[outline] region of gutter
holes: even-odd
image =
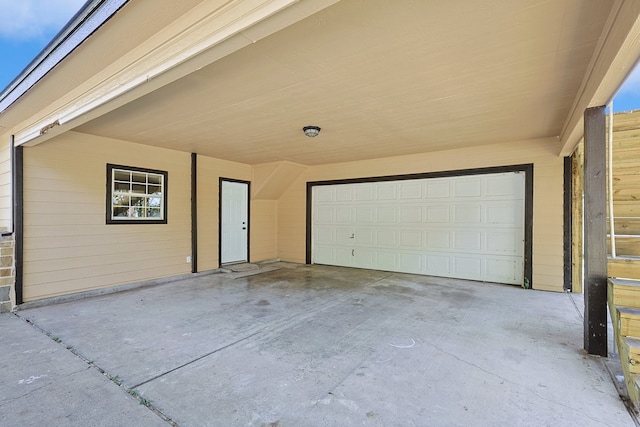
[[[5,88],[0,93],[0,115],[20,98],[88,38],[126,4],[130,0],[88,0],[66,25],[21,73]]]

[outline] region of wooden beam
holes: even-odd
[[[605,105],[586,109],[584,113],[584,133],[585,137],[584,156],[584,248],[585,260],[584,287],[585,291],[584,300],[585,305],[584,320],[584,348],[588,353],[606,357],[608,353],[607,348],[607,265],[606,232],[606,126]]]

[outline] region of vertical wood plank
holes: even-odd
[[[605,105],[586,109],[584,115],[585,130],[584,189],[584,208],[585,216],[584,245],[585,261],[584,286],[585,290],[584,347],[588,353],[607,357],[607,263],[606,240],[606,126]]]

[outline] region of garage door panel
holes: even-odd
[[[354,262],[353,257],[354,250],[350,248],[346,247],[335,247],[335,262],[331,265],[346,266],[353,266]]]
[[[522,193],[521,188],[521,180],[517,173],[512,174],[500,174],[496,176],[488,176],[485,181],[485,196],[499,196],[511,198],[521,196]]]
[[[336,188],[332,186],[321,186],[316,188],[315,198],[314,202],[317,204],[335,202],[335,196]]]
[[[453,222],[456,224],[480,224],[482,221],[482,207],[477,205],[453,205],[454,214],[454,218]]]
[[[363,223],[372,223],[376,221],[376,207],[355,207],[355,219],[358,224]]]
[[[315,247],[314,254],[314,262],[320,264],[334,265],[338,265],[336,259],[335,248],[332,246],[328,246],[319,244]]]
[[[436,199],[445,199],[450,197],[451,191],[451,185],[448,181],[444,180],[435,180],[434,178],[433,182],[426,182],[426,196],[428,200]]]
[[[482,181],[476,178],[472,178],[470,179],[460,179],[454,182],[454,187],[453,196],[456,198],[478,198],[482,196]]]
[[[522,269],[518,267],[519,264],[516,259],[510,258],[490,258],[486,260],[486,271],[484,280],[505,283],[518,284],[518,279],[522,274]]]
[[[376,253],[375,249],[358,248],[353,251],[354,262],[354,266],[360,268],[364,268],[371,269],[376,268]]]
[[[462,252],[471,251],[477,252],[482,250],[482,233],[478,231],[455,231],[454,234],[454,243],[453,250]]]
[[[322,223],[326,222],[331,223],[335,221],[335,208],[328,206],[318,206],[315,212],[314,220],[318,223]]]
[[[364,245],[370,246],[375,244],[375,238],[376,230],[369,228],[356,228],[354,234],[354,244],[358,246],[366,246]]]
[[[482,277],[482,259],[479,257],[474,257],[454,256],[453,261],[454,273],[463,278],[476,278],[476,280]]]
[[[422,211],[420,206],[403,206],[399,208],[400,214],[400,219],[401,223],[422,223]]]
[[[448,254],[430,254],[426,256],[426,269],[425,273],[430,275],[439,276],[450,276],[452,272],[451,265],[451,261],[452,257]]]
[[[388,206],[383,206],[381,207],[377,207],[376,217],[378,223],[385,224],[385,223],[392,224],[397,222],[397,208]]]
[[[341,186],[335,187],[335,200],[338,202],[350,202],[353,200],[352,193],[352,187],[351,185],[347,185],[345,186]]]
[[[400,230],[400,246],[402,247],[414,249],[421,249],[423,246],[422,232],[419,229],[417,232],[414,230]]]
[[[398,244],[398,239],[399,231],[391,229],[384,229],[380,230],[377,230],[376,240],[378,245],[384,247],[396,247]]]
[[[400,183],[400,200],[414,200],[422,198],[422,187],[423,187],[422,183],[414,181],[409,181]]]
[[[419,253],[404,252],[399,254],[399,271],[404,272],[418,274],[423,274],[422,261],[422,255],[423,254]]]
[[[522,284],[524,275],[524,173],[510,173],[398,181],[370,182],[354,184],[339,184],[314,187],[312,197],[312,262],[430,275],[517,284]]]
[[[315,241],[319,244],[334,244],[337,242],[336,235],[336,229],[334,226],[318,225],[315,230]]]
[[[429,224],[446,224],[450,222],[450,207],[446,206],[427,206],[425,209],[426,215],[425,222]]]
[[[341,206],[337,206],[336,208],[335,206],[335,221],[338,222],[353,222],[353,209],[350,207]]]
[[[355,189],[355,201],[371,201],[375,200],[375,187],[371,186],[357,186]]]
[[[353,245],[354,235],[354,231],[352,228],[340,227],[336,227],[334,233],[335,231],[335,240],[336,244],[341,245],[346,245],[350,246]]]
[[[523,210],[521,204],[507,203],[500,202],[502,203],[496,203],[486,206],[485,210],[486,214],[486,224],[494,224],[518,226],[522,226],[523,222]]]
[[[515,230],[509,231],[494,231],[486,233],[486,251],[491,252],[517,255],[521,255],[523,247],[521,238]]]
[[[399,271],[398,264],[398,256],[395,252],[379,251],[377,253],[377,268],[381,270],[390,271]]]
[[[451,232],[446,230],[431,230],[427,232],[426,247],[434,249],[449,249],[451,246]]]

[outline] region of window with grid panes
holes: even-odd
[[[111,224],[120,223],[166,223],[166,196],[167,172],[162,171],[107,164],[107,171],[108,195],[107,200],[107,223]]]

